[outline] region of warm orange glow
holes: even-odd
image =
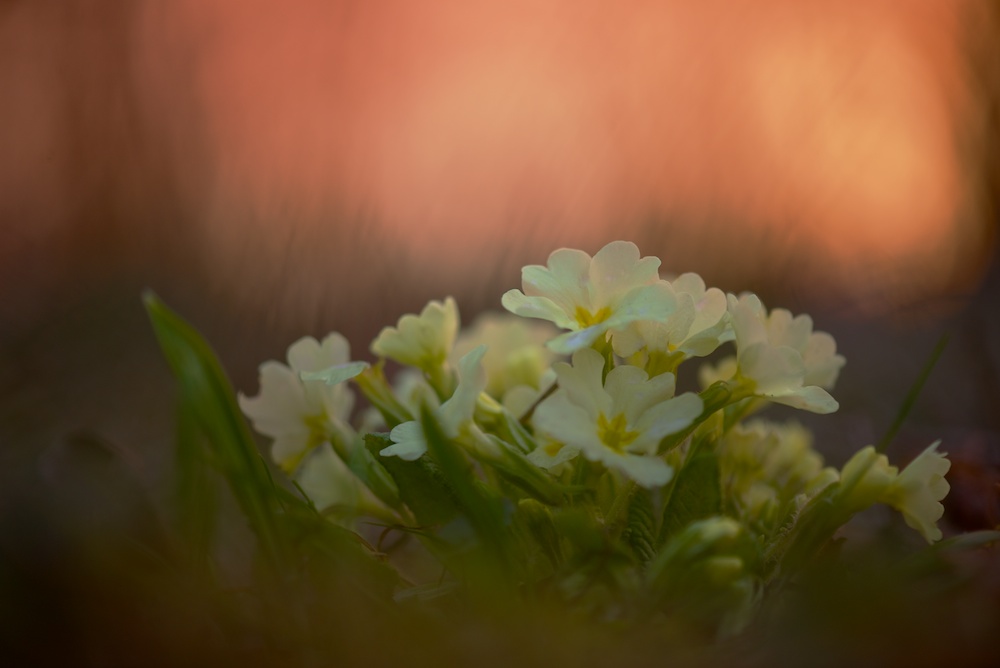
[[[105,146],[102,129],[149,152],[138,170],[114,152],[97,174],[112,172],[122,220],[144,220],[162,196],[184,213],[186,229],[165,241],[199,253],[226,291],[253,301],[261,286],[284,282],[282,302],[316,303],[311,286],[352,277],[359,265],[383,259],[439,296],[442,289],[492,295],[516,280],[517,268],[564,244],[593,250],[612,238],[631,238],[673,270],[696,270],[732,289],[770,281],[876,308],[950,290],[969,275],[989,230],[975,197],[983,150],[982,93],[972,89],[966,47],[972,33],[962,13],[977,3],[815,0],[629,2],[440,0],[430,4],[405,0],[274,3],[261,0],[180,0],[137,4],[121,20],[125,72],[137,111],[123,123],[96,123],[90,146]],[[0,77],[25,90],[11,105],[10,153],[0,166],[0,186],[18,212],[34,211],[32,233],[49,239],[60,218],[73,218],[52,203],[88,196],[87,160],[59,148],[80,139],[58,133],[80,114],[114,118],[120,81],[102,78],[118,55],[89,56],[107,44],[107,21],[93,19],[94,33],[15,41],[15,58],[0,65]],[[69,44],[66,56],[81,64],[83,90],[106,91],[106,108],[79,106],[99,93],[67,97],[66,109],[55,113],[64,85],[52,44]],[[4,34],[17,32],[44,12],[24,3],[4,26]],[[40,155],[68,156],[49,164]]]
[[[879,280],[907,293],[902,276],[919,266],[921,289],[947,283],[962,243],[957,225],[962,169],[955,141],[956,100],[947,88],[957,77],[957,28],[950,12],[901,10],[891,2],[866,4],[774,2],[739,7],[728,3],[631,3],[611,10],[598,4],[470,3],[435,3],[435,12],[405,2],[343,7],[317,3],[294,13],[263,3],[237,13],[226,3],[191,2],[178,22],[212,27],[211,47],[197,70],[219,177],[212,201],[224,213],[234,200],[250,197],[266,210],[274,192],[297,202],[335,197],[349,210],[369,208],[383,235],[400,241],[429,272],[444,271],[439,257],[448,255],[452,281],[473,271],[495,248],[539,244],[532,261],[560,243],[591,247],[627,232],[651,212],[670,216],[661,249],[668,262],[675,251],[707,256],[706,265],[721,261],[692,241],[707,224],[766,229],[812,257],[837,286],[862,298]],[[224,257],[245,228],[214,214],[210,252]],[[321,217],[265,224],[312,227],[330,224]]]

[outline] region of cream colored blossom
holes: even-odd
[[[944,508],[941,502],[949,492],[950,486],[944,477],[950,468],[950,461],[946,458],[946,454],[937,452],[939,442],[935,442],[925,450],[898,474],[882,495],[881,500],[899,511],[908,525],[922,534],[929,543],[942,539],[942,533],[935,523],[943,516]]]
[[[521,386],[538,389],[542,378],[555,359],[555,354],[543,344],[557,335],[557,330],[547,323],[526,320],[507,313],[487,313],[479,317],[472,326],[460,332],[452,352],[452,359],[456,361],[480,345],[487,345],[487,350],[482,361],[487,379],[486,392],[496,400],[502,401],[506,393],[514,387]]]
[[[449,296],[444,302],[432,301],[427,304],[419,315],[407,314],[400,318],[396,327],[385,327],[371,345],[372,352],[379,356],[421,369],[431,377],[435,377],[439,375],[451,352],[459,326],[459,316],[455,300]]]
[[[343,336],[333,332],[320,343],[311,337],[302,338],[291,345],[287,353],[288,365],[275,361],[266,362],[260,366],[260,394],[254,397],[238,396],[238,403],[258,432],[273,439],[272,458],[287,471],[293,471],[311,450],[323,443],[332,443],[337,449],[346,450],[356,436],[347,421],[354,406],[354,394],[345,384],[339,383],[331,385],[321,380],[303,380],[302,375],[336,368],[349,369],[349,373],[358,373],[364,365],[350,365],[349,344]]]
[[[890,465],[886,456],[877,452],[873,446],[867,446],[853,455],[842,468],[840,488],[838,495],[839,505],[848,512],[857,512],[865,509],[881,500],[898,474],[897,467]]]
[[[323,443],[312,451],[302,462],[295,474],[295,480],[312,503],[321,511],[335,506],[347,509],[357,508],[363,503],[374,504],[378,503],[372,494],[350,470],[342,459],[338,456],[329,443]]]
[[[671,372],[684,358],[706,356],[715,351],[722,342],[732,339],[733,335],[728,320],[726,295],[718,288],[707,288],[699,275],[692,273],[686,273],[666,284],[676,305],[665,321],[642,320],[631,323],[614,335],[614,350],[619,355],[626,358],[642,351],[648,372],[660,368]]]
[[[940,502],[947,494],[950,488],[944,477],[951,466],[945,454],[937,452],[938,441],[926,449],[901,472],[896,467],[889,464],[885,455],[877,453],[873,446],[868,446],[854,455],[843,468],[839,504],[849,512],[857,512],[877,503],[886,503],[902,513],[907,524],[919,532],[929,542],[940,540],[942,533],[935,523],[943,516],[944,508]]]
[[[812,331],[812,321],[807,315],[794,318],[785,309],[777,309],[769,315],[758,297],[748,294],[740,297],[729,295],[729,309],[737,347],[737,379],[746,382],[754,395],[775,402],[818,413],[835,412],[839,406],[824,388],[832,387],[845,359],[835,353],[834,341],[828,334]]]
[[[730,484],[738,491],[756,482],[762,482],[776,490],[784,501],[812,488],[815,481],[822,476],[825,481],[830,480],[824,473],[823,458],[813,448],[813,440],[811,432],[796,422],[781,424],[758,420],[736,425],[725,435],[720,444],[719,454],[724,476],[730,479]]]
[[[520,316],[548,320],[560,328],[571,331],[550,341],[549,345],[555,352],[566,353],[591,345],[609,332],[638,320],[665,320],[675,306],[669,286],[658,277],[659,258],[652,257],[640,258],[638,248],[632,242],[616,241],[605,246],[592,258],[583,251],[568,249],[557,250],[550,255],[547,266],[529,265],[522,270],[522,290],[510,290],[502,298],[503,307]]]
[[[578,452],[591,460],[621,471],[641,485],[651,488],[667,484],[674,471],[656,452],[660,441],[666,436],[680,431],[691,425],[701,412],[703,403],[698,396],[690,393],[675,397],[675,378],[669,373],[650,378],[642,369],[624,364],[612,369],[602,384],[604,358],[593,349],[582,349],[573,354],[572,364],[558,363],[554,365],[559,389],[537,407],[532,419],[534,427],[542,442],[549,444],[532,455],[531,459],[541,466],[551,466],[564,461]]]
[[[812,433],[797,423],[781,424],[760,420],[735,425],[719,443],[718,452],[723,484],[742,510],[747,518],[765,524],[782,521],[787,513],[794,509],[792,502],[799,496],[809,498],[839,478],[835,469],[823,466],[823,458],[812,448]]]
[[[434,415],[447,438],[455,439],[470,447],[489,449],[490,442],[473,420],[478,398],[486,386],[486,378],[481,362],[486,350],[486,346],[479,346],[464,356],[459,363],[459,378],[457,387],[453,395],[437,408],[431,407]],[[397,425],[389,434],[393,444],[379,452],[384,456],[395,456],[408,461],[416,460],[428,450],[423,424],[416,420]]]

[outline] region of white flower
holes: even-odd
[[[570,461],[580,454],[580,447],[567,445],[545,434],[540,433],[538,447],[528,454],[528,459],[536,465],[551,471],[557,473],[560,466]]]
[[[487,377],[486,393],[498,400],[503,400],[506,393],[514,387],[521,386],[538,389],[541,385],[543,376],[554,360],[555,354],[543,344],[557,334],[557,330],[547,323],[528,321],[510,314],[487,313],[479,317],[473,325],[460,333],[452,351],[452,359],[457,360],[479,345],[487,345],[487,351],[482,361]]]
[[[436,409],[432,407],[432,411],[447,438],[460,440],[471,447],[489,448],[489,440],[475,423],[473,419],[478,398],[486,386],[486,379],[481,362],[486,350],[486,346],[479,346],[464,356],[459,363],[459,379],[457,387],[453,395]],[[396,426],[389,434],[393,444],[379,452],[383,456],[396,456],[408,461],[416,460],[428,450],[423,425],[418,421],[409,421]]]
[[[824,468],[822,457],[812,448],[812,433],[797,423],[780,424],[759,420],[734,425],[720,441],[717,449],[723,485],[744,519],[752,523],[759,529],[772,530],[782,525],[796,507],[839,479],[838,471],[830,467]]]
[[[727,316],[727,299],[725,294],[717,288],[707,289],[701,277],[693,273],[687,273],[666,284],[677,306],[665,321],[643,320],[631,323],[614,336],[615,353],[623,357],[628,357],[645,348],[650,363],[655,363],[657,357],[675,356],[678,363],[687,357],[706,356],[715,351],[722,342],[733,339]]]
[[[944,453],[937,452],[938,441],[926,449],[901,472],[896,467],[889,464],[885,455],[876,453],[874,447],[868,446],[854,455],[842,469],[840,503],[849,512],[857,512],[877,503],[886,503],[901,512],[907,524],[921,533],[929,543],[940,539],[942,534],[936,523],[944,514],[944,507],[940,502],[951,488],[944,478],[951,466]]]
[[[295,475],[296,481],[310,501],[321,511],[334,506],[348,508],[357,507],[362,501],[371,502],[372,495],[335,452],[327,442],[315,449],[310,456],[305,458]]]
[[[800,424],[793,422],[781,424],[759,420],[735,425],[720,442],[719,457],[725,479],[738,492],[758,483],[766,484],[778,492],[783,500],[789,500],[799,494],[819,491],[815,487],[816,482],[829,483],[829,472],[823,468],[823,458],[813,448],[812,433]]]
[[[675,397],[675,377],[668,373],[651,378],[641,369],[626,364],[612,369],[602,384],[604,358],[593,349],[582,349],[573,354],[572,364],[558,363],[553,365],[558,377],[559,389],[537,407],[532,419],[536,432],[547,445],[540,447],[541,454],[532,453],[531,459],[541,466],[554,466],[579,452],[589,459],[621,471],[641,485],[651,488],[667,484],[674,471],[656,452],[661,439],[689,427],[702,411],[702,401],[698,396],[690,393]]]
[[[880,501],[898,475],[898,468],[889,464],[887,457],[877,452],[873,446],[867,446],[853,455],[844,466],[841,471],[840,489],[838,493],[838,504],[850,513],[859,512]]]
[[[729,295],[729,307],[737,348],[738,377],[748,382],[754,395],[775,402],[818,413],[832,413],[840,406],[823,387],[831,387],[845,359],[836,353],[832,337],[824,333],[812,333],[812,320],[804,315],[793,319],[790,312],[778,308],[769,315],[758,297],[749,293],[740,297]]]
[[[321,380],[302,380],[302,375],[336,368],[348,370],[356,375],[364,365],[349,365],[350,352],[348,343],[342,335],[333,332],[320,343],[311,337],[302,338],[291,345],[287,353],[288,365],[275,361],[266,362],[260,366],[260,394],[255,397],[238,396],[239,406],[252,421],[256,431],[273,439],[272,458],[287,471],[295,470],[302,458],[321,443],[329,442],[345,450],[356,436],[347,422],[354,405],[354,393],[342,383],[331,385]]]
[[[632,242],[616,241],[605,246],[592,258],[581,250],[559,249],[549,256],[547,267],[533,264],[522,269],[522,290],[510,290],[502,298],[503,307],[519,316],[544,319],[571,331],[552,340],[549,345],[555,352],[568,353],[590,345],[609,332],[637,320],[664,320],[674,307],[670,287],[658,277],[659,258],[652,257],[640,258],[638,248]]]
[[[901,512],[907,525],[921,533],[929,543],[940,540],[942,533],[935,523],[943,516],[944,506],[940,503],[951,489],[944,477],[950,468],[950,461],[946,458],[946,454],[937,452],[939,442],[935,442],[925,450],[898,474],[882,495],[881,500]]]
[[[432,301],[427,304],[419,315],[408,314],[401,317],[395,327],[385,327],[371,345],[372,352],[381,357],[389,358],[401,363],[419,368],[433,377],[445,363],[451,351],[459,326],[459,317],[456,302],[449,296],[444,302]]]
[[[716,364],[708,363],[704,363],[699,367],[698,374],[698,382],[702,389],[706,389],[715,383],[721,381],[727,381],[733,379],[736,375],[738,371],[737,362],[735,356],[727,356],[718,361]]]

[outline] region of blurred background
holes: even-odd
[[[809,422],[831,462],[881,437],[942,332],[951,340],[893,450],[901,462],[939,437],[955,460],[946,523],[950,530],[982,528],[1000,523],[1000,273],[996,263],[1000,161],[1000,4],[990,0],[909,3],[776,0],[740,3],[441,0],[430,5],[403,1],[121,0],[3,0],[0,4],[0,535],[11,581],[30,593],[89,543],[88,522],[147,532],[168,494],[172,457],[173,386],[141,309],[140,290],[149,286],[208,336],[240,390],[255,393],[257,365],[302,335],[344,331],[362,359],[373,334],[431,298],[455,295],[467,322],[519,282],[519,270],[565,245],[593,252],[612,239],[630,239],[672,273],[695,271],[725,291],[754,290],[769,304],[812,313],[818,328],[833,333],[848,361],[835,394],[843,406],[837,415]],[[101,507],[93,489],[72,483],[84,467],[112,493]],[[72,636],[82,613],[63,601],[38,610],[68,609],[61,622]]]

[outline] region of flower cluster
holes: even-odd
[[[831,393],[844,362],[830,334],[814,331],[811,317],[765,307],[755,294],[728,295],[691,273],[662,279],[657,258],[642,256],[634,244],[617,240],[591,256],[579,250],[556,250],[546,264],[524,267],[521,288],[503,294],[504,315],[490,314],[463,331],[455,300],[431,301],[419,315],[406,315],[372,342],[373,363],[353,362],[341,336],[297,341],[288,351],[288,365],[270,361],[261,366],[259,396],[239,401],[259,432],[273,440],[271,456],[325,506],[363,498],[412,533],[441,530],[432,552],[448,541],[469,541],[469,531],[455,531],[454,520],[464,517],[482,548],[501,555],[523,585],[557,582],[569,599],[582,593],[581,567],[618,569],[612,579],[655,591],[652,600],[663,601],[695,582],[707,592],[716,588],[729,613],[749,614],[757,586],[801,566],[813,549],[853,514],[879,502],[893,507],[930,542],[938,539],[948,462],[934,444],[901,472],[871,447],[858,452],[841,471],[825,466],[805,427],[743,418],[772,402],[824,415],[839,408]],[[678,391],[678,377],[690,360],[696,360],[702,391]],[[362,426],[351,427],[354,394],[347,384],[356,385],[371,406]],[[405,366],[393,385],[383,373],[385,359]],[[680,586],[676,568],[704,574]]]

